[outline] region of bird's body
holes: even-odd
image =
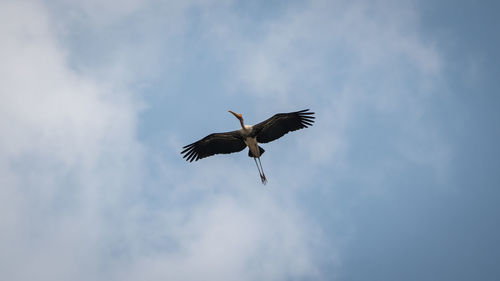
[[[240,129],[236,131],[242,136],[242,137],[245,144],[249,149],[252,155],[256,157],[260,157],[260,152],[259,150],[257,141],[255,137],[251,137],[253,126],[249,125],[245,125]]]
[[[257,144],[262,143],[266,143],[279,138],[289,132],[308,127],[314,123],[314,113],[307,110],[277,114],[261,123],[252,126],[244,125],[242,115],[229,111],[240,121],[241,129],[229,132],[211,134],[200,140],[184,147],[181,153],[186,160],[190,162],[195,161],[216,154],[224,154],[238,152],[247,147],[249,148],[248,156],[253,157],[257,166],[263,185],[267,182],[260,162],[260,158],[265,150]]]
[[[258,144],[256,138],[254,138],[247,136],[244,140],[245,143],[249,148],[250,153],[255,157],[257,157],[257,158],[261,156]]]

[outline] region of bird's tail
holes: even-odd
[[[262,147],[258,146],[260,153],[260,157],[265,151]],[[250,149],[249,148],[248,155],[250,157],[254,157],[254,158],[258,156],[254,156]]]

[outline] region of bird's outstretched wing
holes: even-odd
[[[314,112],[310,112],[306,109],[300,111],[288,113],[281,113],[277,114],[270,118],[260,123],[253,126],[251,136],[257,138],[258,143],[265,143],[270,142],[277,139],[281,137],[289,132],[294,131],[311,126],[314,122],[315,117],[313,116]]]
[[[218,133],[213,133],[198,141],[183,147],[183,151],[181,153],[186,160],[190,162],[199,160],[200,159],[217,154],[225,154],[242,151],[246,146],[243,137],[239,131],[230,131],[232,132]]]

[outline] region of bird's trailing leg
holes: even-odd
[[[263,171],[261,162],[260,162],[260,158],[258,158],[259,160],[259,165],[257,162],[256,157],[254,157],[254,160],[258,169],[261,180],[264,185],[267,183],[267,180],[265,176]],[[259,166],[260,163],[260,167]]]
[[[259,175],[261,178],[262,181],[262,173],[255,157],[254,156],[254,160],[256,164],[259,174]]]
[[[267,179],[264,173],[262,165],[260,160],[260,156],[258,159],[262,173],[261,178],[263,184],[265,185],[267,183]]]

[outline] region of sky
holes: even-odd
[[[0,280],[465,280],[500,280],[500,242],[500,172],[500,107],[499,5],[496,1],[341,1],[246,1],[224,0],[162,1],[158,0],[20,1],[0,0],[0,250]],[[227,110],[242,113],[247,124],[255,124],[277,113],[308,109],[315,112],[315,125],[262,146],[267,150],[261,160],[269,183],[263,187],[252,159],[245,152],[208,158],[189,164],[179,155],[182,147],[209,134],[237,129],[240,124]]]

